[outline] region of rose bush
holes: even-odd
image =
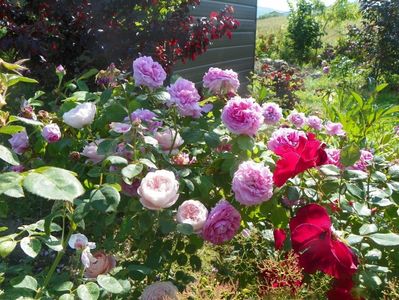
[[[221,70],[210,70],[203,83],[207,91],[202,99],[192,82],[178,78],[167,88],[163,86],[163,71],[149,58],[140,58],[134,63],[133,74],[121,72],[112,77],[113,85],[99,84],[94,91],[95,73],[89,72],[65,83],[59,70],[60,85],[56,89],[63,100],[43,101],[47,95],[39,92],[18,105],[9,105],[15,97],[12,86],[19,82],[36,83],[18,72],[20,65],[2,63],[1,84],[5,103],[0,112],[0,155],[2,171],[0,175],[0,213],[1,221],[0,254],[3,259],[0,265],[1,297],[8,299],[27,297],[39,299],[140,299],[176,298],[200,273],[207,274],[210,260],[217,276],[226,281],[230,279],[241,288],[250,287],[257,297],[267,294],[336,299],[337,295],[344,295],[349,299],[378,299],[397,274],[399,266],[395,249],[399,244],[397,230],[399,197],[398,146],[394,127],[398,123],[397,106],[375,111],[375,121],[353,128],[349,119],[350,111],[329,110],[328,104],[323,112],[283,111],[277,104],[235,94],[238,86],[234,72],[230,71],[220,77]],[[393,124],[385,139],[376,139],[371,128],[388,123]],[[323,296],[317,292],[322,287]]]

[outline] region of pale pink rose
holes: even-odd
[[[140,300],[178,300],[178,289],[174,286],[172,282],[166,281],[164,282],[156,282],[146,287],[143,292],[140,298]]]
[[[167,104],[169,106],[175,105],[180,115],[185,116],[189,116],[194,118],[198,118],[201,116],[202,110],[199,104],[200,97],[194,83],[188,80],[181,78],[179,78],[176,82],[168,87],[168,91],[171,97]]]
[[[165,170],[158,170],[153,172],[148,173],[142,180],[140,185],[137,191],[140,197],[140,201],[145,208],[152,210],[160,210],[172,206],[177,200],[179,196],[179,183],[176,178],[173,172]]]
[[[117,133],[124,133],[122,134],[129,132],[131,129],[131,125],[129,124],[117,122],[113,122],[109,125],[111,129],[111,130]]]
[[[306,124],[310,127],[316,130],[321,130],[323,128],[322,121],[319,117],[315,116],[309,116],[306,120]]]
[[[87,247],[91,249],[95,249],[96,245],[95,243],[91,242],[89,242],[87,237],[84,235],[80,233],[76,233],[78,234],[72,234],[69,240],[68,241],[68,245],[73,249],[78,250],[82,250],[86,248]]]
[[[29,139],[27,134],[25,130],[24,130],[20,132],[12,135],[13,136],[9,139],[8,140],[11,145],[13,151],[16,153],[21,155],[22,154],[29,148]]]
[[[202,236],[205,240],[210,242],[214,244],[221,244],[232,239],[235,235],[240,227],[241,218],[240,214],[231,204],[224,200],[221,200],[210,212],[202,230]]]
[[[50,124],[49,124],[44,127],[41,134],[45,140],[49,143],[53,143],[59,141],[61,137],[61,133],[60,129],[58,125],[54,123]]]
[[[182,203],[179,207],[177,212],[176,219],[178,223],[183,223],[191,225],[193,228],[194,232],[200,232],[206,220],[208,215],[208,211],[206,207],[199,201],[195,200],[187,200]]]
[[[269,141],[268,142],[268,148],[273,152],[278,148],[282,146],[297,147],[300,137],[305,137],[306,139],[306,135],[305,132],[289,128],[280,128],[273,132],[271,137]]]
[[[236,93],[240,85],[238,78],[238,74],[232,70],[223,70],[218,68],[211,67],[205,74],[203,78],[203,86],[208,89],[214,94],[220,95],[221,94]]]
[[[152,89],[162,87],[163,83],[166,78],[167,74],[159,63],[154,61],[151,57],[145,56],[136,59],[133,63],[133,75],[136,86],[143,85],[148,87]]]
[[[287,118],[287,120],[291,123],[296,127],[299,128],[303,127],[306,123],[306,117],[304,113],[300,113],[294,110],[290,114]]]
[[[182,152],[183,153],[179,153],[172,158],[172,162],[177,165],[179,165],[181,166],[190,164],[190,159],[189,154]]]
[[[116,262],[115,258],[111,255],[107,255],[103,252],[102,251],[98,251],[92,255],[94,259],[91,260],[89,265],[86,269],[85,267],[84,276],[87,278],[97,278],[98,275],[103,275],[108,273],[116,266]]]
[[[175,129],[168,128],[167,129],[155,133],[154,137],[158,142],[160,147],[163,151],[168,152],[172,149],[172,154],[176,154],[178,152],[178,148],[184,143],[184,141],[178,132],[176,133]]]
[[[238,169],[234,174],[232,184],[232,189],[235,195],[236,200],[242,204],[247,206],[256,205],[269,200],[273,194],[273,175],[269,168],[261,163],[256,163],[252,161],[248,161],[241,163]]]
[[[328,121],[325,126],[326,131],[328,135],[335,136],[333,135],[341,136],[345,136],[346,133],[345,132],[343,129],[343,125],[340,123],[335,123]]]
[[[94,120],[96,112],[96,108],[95,104],[91,102],[86,102],[88,103],[83,103],[79,104],[74,108],[63,114],[63,119],[65,123],[74,128],[78,129],[82,128],[87,125],[90,125]]]
[[[147,109],[136,109],[135,111],[131,113],[130,117],[131,118],[127,117],[123,120],[129,122],[132,120],[134,122],[141,122],[141,124],[146,126],[148,127],[144,128],[152,132],[156,131],[158,128],[162,126],[162,121],[157,121],[156,119],[157,115],[151,111]]]
[[[56,68],[56,74],[59,74],[64,76],[65,74],[66,76],[66,71],[62,65],[58,65]]]
[[[263,112],[264,122],[269,125],[273,125],[279,122],[282,117],[283,117],[281,108],[278,104],[274,103],[270,102],[272,103],[267,103],[263,104],[262,109],[263,107]]]
[[[325,149],[327,156],[328,159],[327,160],[326,164],[331,164],[336,166],[340,168],[343,168],[343,166],[340,161],[340,149],[336,149],[332,148],[333,149]]]
[[[351,167],[349,169],[359,170],[363,171],[367,171],[367,169],[372,163],[374,159],[374,155],[371,152],[367,150],[361,150],[361,152],[360,159]]]
[[[98,145],[104,140],[100,139],[102,140],[97,140],[94,142],[92,142],[85,146],[81,154],[89,159],[86,161],[89,161],[95,164],[96,164],[102,161],[105,157],[104,155],[100,155],[97,153],[98,147]]]
[[[245,99],[237,96],[229,100],[223,109],[221,117],[222,121],[229,131],[236,134],[240,134],[252,136],[256,134],[263,122],[262,110],[260,106],[254,99],[250,98]]]

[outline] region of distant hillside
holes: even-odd
[[[264,19],[276,17],[288,16],[289,14],[289,12],[281,12],[277,11],[273,11],[268,13],[267,13],[259,16],[258,19]]]
[[[274,11],[274,9],[262,7],[258,7],[257,10],[257,18],[259,18],[259,17],[272,12]]]

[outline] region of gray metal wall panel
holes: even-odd
[[[214,66],[216,67],[232,69],[238,73],[242,84],[240,92],[245,92],[246,88],[247,79],[254,66],[254,59],[256,32],[256,18],[257,0],[202,0],[200,6],[196,7],[191,13],[196,17],[207,16],[213,11],[218,11],[222,9],[227,5],[232,5],[236,11],[234,15],[240,22],[240,28],[234,32],[232,39],[224,38],[213,42],[209,50],[204,54],[200,56],[194,61],[188,61],[184,64],[179,62],[175,68],[174,73],[200,84],[203,76],[203,75],[210,67]]]

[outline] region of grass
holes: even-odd
[[[280,34],[285,31],[288,25],[288,16],[277,16],[279,17],[274,17],[263,19],[257,20],[257,35]],[[324,43],[328,43],[334,45],[337,43],[338,39],[344,35],[346,31],[347,25],[354,25],[359,23],[355,21],[348,21],[338,26],[332,26],[326,29],[327,33],[322,39]]]

